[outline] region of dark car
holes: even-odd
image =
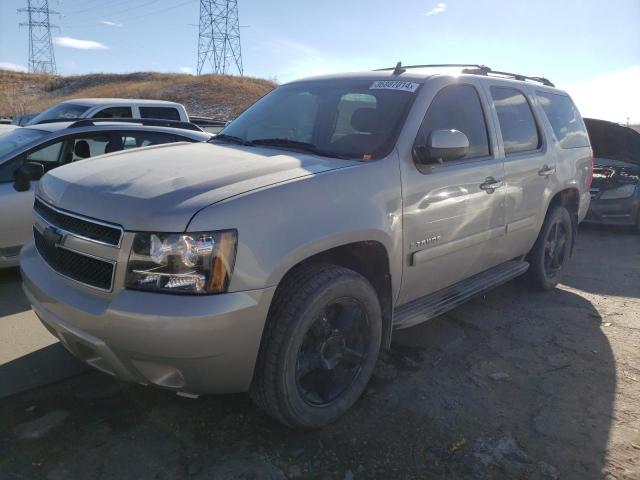
[[[640,133],[630,128],[611,122],[592,119],[585,119],[594,154],[594,163],[593,180],[591,188],[591,203],[585,222],[611,225],[632,226],[640,233]]]

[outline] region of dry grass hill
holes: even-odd
[[[273,82],[257,78],[214,75],[193,76],[183,74],[144,72],[124,74],[92,74],[66,77],[5,71],[0,71],[0,117],[39,112],[48,107],[63,100],[86,97],[118,97],[168,100],[183,103],[190,114],[212,117],[221,120],[230,120],[260,97],[268,92],[276,86]]]

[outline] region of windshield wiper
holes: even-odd
[[[244,139],[240,137],[226,134],[217,134],[207,142],[211,142],[216,140],[220,140],[228,142],[242,145],[247,146],[252,146],[255,144],[252,142]]]
[[[354,157],[347,155],[320,149],[316,145],[306,142],[299,141],[283,138],[260,138],[252,141],[253,146],[254,145],[274,146],[279,147],[296,149],[308,152],[317,155],[342,159],[354,159]]]

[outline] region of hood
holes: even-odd
[[[38,194],[45,201],[65,210],[120,225],[126,230],[178,232],[183,231],[194,214],[203,208],[228,198],[254,190],[331,170],[356,165],[360,162],[322,157],[279,149],[220,145],[205,143],[180,143],[138,149],[106,155],[63,166],[49,172],[39,181]]]
[[[622,168],[640,170],[640,162],[634,162],[633,159],[624,159],[626,160],[599,157],[595,157],[594,160],[594,166],[599,167],[607,167]]]
[[[601,190],[616,188],[628,183],[636,183],[640,182],[640,166],[636,164],[614,159],[598,157],[594,159],[594,166],[592,187]]]

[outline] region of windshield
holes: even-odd
[[[21,127],[0,136],[0,158],[18,149],[43,136],[50,132],[42,130]]]
[[[248,145],[269,145],[283,148],[307,150],[313,153],[341,158],[368,159],[385,157],[393,147],[408,111],[415,97],[418,84],[411,82],[384,82],[368,80],[343,80],[339,81],[306,82],[282,86],[268,94],[243,113],[211,141],[230,142]]]
[[[50,108],[44,111],[32,119],[27,125],[33,125],[43,121],[60,119],[64,120],[81,118],[79,117],[91,107],[88,106],[69,103],[61,103]]]

